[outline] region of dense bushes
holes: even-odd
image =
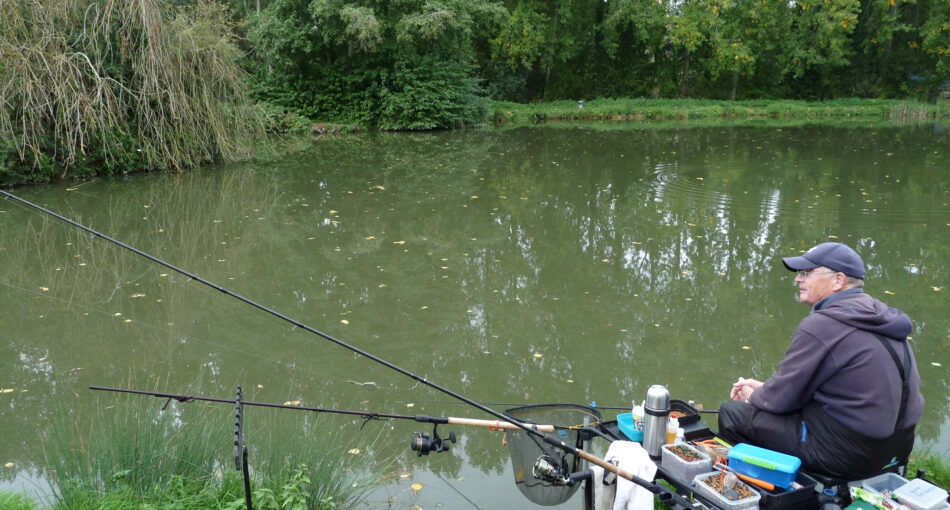
[[[95,173],[108,174],[158,168],[181,169],[209,161],[234,159],[246,152],[245,139],[263,127],[259,110],[247,101],[245,75],[236,62],[239,54],[234,42],[233,26],[224,7],[208,0],[199,0],[187,8],[173,9],[156,0],[54,0],[12,0],[0,3],[0,54],[4,55],[0,71],[0,138],[0,176],[3,184],[43,181],[56,177],[81,177]]]

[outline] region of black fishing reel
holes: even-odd
[[[433,451],[437,453],[450,450],[450,448],[446,441],[456,442],[456,436],[453,430],[449,432],[449,436],[445,439],[440,438],[437,431],[437,425],[434,425],[431,437],[427,434],[416,432],[416,437],[412,439],[410,447],[413,451],[417,451],[417,456],[427,455]]]

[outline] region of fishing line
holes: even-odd
[[[353,352],[465,403],[501,420],[509,422],[524,430],[534,439],[541,439],[554,447],[595,464],[643,487],[664,500],[674,499],[686,507],[690,506],[684,499],[673,491],[621,469],[575,446],[567,444],[558,438],[532,430],[531,425],[505,415],[495,410],[379,357],[283,314],[227,289],[195,274],[173,265],[152,255],[106,235],[43,207],[4,191],[0,189],[0,195],[35,209],[69,224],[81,230],[114,244],[231,297]]]
[[[416,381],[470,405],[495,417],[518,424],[522,422],[507,417],[503,414],[401,367],[299,321],[225,288],[198,275],[181,268],[152,255],[63,216],[41,206],[4,191],[0,189],[0,195],[28,206],[67,223],[86,232],[123,248],[195,281],[304,330],[316,335],[375,362],[400,373]],[[528,427],[523,428],[530,431]]]
[[[21,286],[3,278],[0,285],[32,296],[63,305],[65,309],[76,309],[75,313],[94,314],[113,320],[119,312],[123,319],[133,321],[136,326],[148,329],[158,333],[163,333],[183,341],[193,341],[219,349],[266,361],[278,366],[283,366],[291,370],[338,383],[351,382],[347,376],[331,374],[324,370],[319,371],[309,366],[301,367],[297,365],[289,366],[292,362],[286,359],[277,359],[246,350],[231,344],[225,344],[198,335],[167,327],[170,323],[163,325],[141,320],[121,307],[108,309],[89,305],[79,301],[55,296],[47,292]],[[112,294],[106,299],[101,300],[101,304],[106,305],[112,300],[116,292],[128,284],[134,284],[143,279],[147,271],[131,279],[124,279],[112,289]],[[191,287],[208,296],[218,296],[203,286]],[[266,315],[269,324],[279,324],[283,329],[283,324]],[[13,203],[25,211],[34,212],[21,204]],[[173,285],[177,283],[188,284],[186,279],[179,282],[170,281]],[[77,284],[73,283],[71,294],[74,295]],[[284,330],[291,333],[297,328],[292,327]],[[454,404],[464,404],[457,402],[450,402]],[[89,236],[92,241],[95,236]]]

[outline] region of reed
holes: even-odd
[[[247,154],[248,139],[263,129],[263,112],[248,99],[244,73],[236,63],[239,55],[227,9],[212,0],[199,0],[188,8],[173,8],[157,0],[8,0],[0,3],[0,56],[0,138],[11,144],[20,160],[32,167],[29,175],[3,175],[4,180],[46,180],[57,177],[76,177],[95,172],[115,173],[156,168],[183,169],[208,161],[237,159]]]
[[[88,417],[80,412],[64,412],[66,419],[52,420],[44,438],[47,476],[56,498],[55,509],[72,510],[142,507],[183,510],[192,509],[244,508],[243,482],[235,468],[233,443],[234,423],[233,408],[226,405],[170,402],[163,412],[154,399],[124,395],[111,395],[97,399]],[[254,409],[245,413],[245,436],[249,446],[249,463],[252,475],[253,499],[257,508],[279,507],[290,500],[310,510],[355,508],[369,490],[385,479],[377,473],[386,472],[395,459],[379,459],[372,456],[379,437],[351,434],[349,425],[317,416],[285,411]]]

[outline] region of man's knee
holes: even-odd
[[[745,408],[750,405],[743,402],[733,401],[727,401],[721,405],[718,415],[718,421],[719,435],[728,440],[733,441],[744,435],[742,431],[746,425],[744,415]]]

